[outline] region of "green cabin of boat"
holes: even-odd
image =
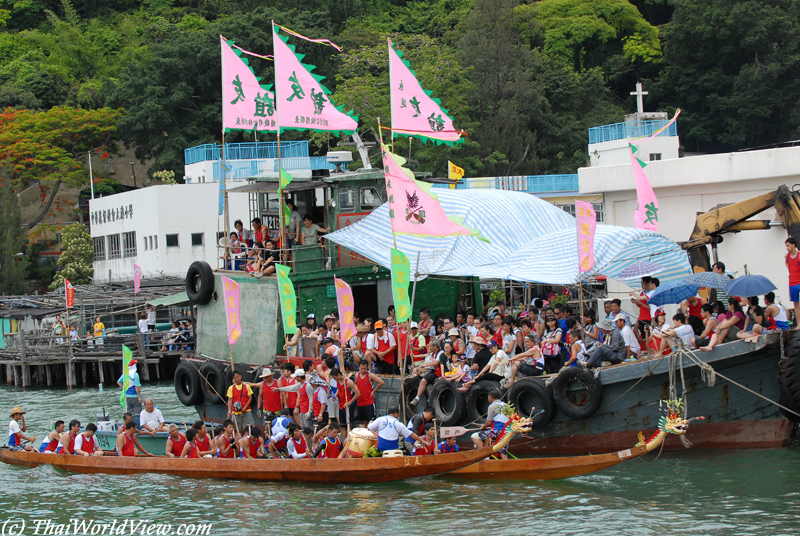
[[[324,240],[324,245],[296,246],[292,250],[291,277],[298,299],[297,325],[302,324],[310,313],[317,315],[317,321],[337,308],[334,275],[351,285],[357,312],[361,319],[385,317],[389,306],[393,303],[389,270],[346,248]],[[198,305],[197,335],[197,355],[227,360],[229,355],[225,309],[222,297],[221,275],[229,277],[241,285],[240,315],[243,332],[238,342],[230,348],[234,361],[257,365],[272,364],[276,355],[283,355],[284,334],[280,310],[277,282],[274,276],[254,278],[241,271],[215,270],[215,296],[208,304]],[[385,202],[386,196],[384,173],[380,170],[361,170],[354,172],[322,174],[313,173],[310,179],[295,179],[283,191],[284,199],[295,203],[301,216],[311,214],[315,223],[332,231],[341,229],[367,216]],[[482,309],[481,289],[477,278],[459,278],[430,276],[418,282],[414,305],[415,312],[428,307],[433,317],[439,313],[454,314],[457,309]],[[257,181],[229,190],[230,195],[250,195],[251,217],[259,216],[266,227],[273,231],[279,228],[279,216],[278,179]],[[409,255],[413,276],[416,260]]]

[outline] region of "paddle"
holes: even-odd
[[[457,426],[455,427],[442,427],[439,431],[443,440],[450,437],[457,437],[467,433],[475,430]]]

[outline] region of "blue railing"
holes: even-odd
[[[334,170],[336,165],[328,162],[326,157],[317,156],[313,157],[304,156],[306,157],[282,158],[281,165],[285,171],[303,170],[325,169]],[[278,171],[278,161],[274,159],[273,170],[276,174]]]
[[[277,142],[252,142],[248,143],[225,144],[225,160],[251,160],[277,158]],[[190,165],[198,162],[219,160],[221,156],[221,145],[213,144],[206,144],[185,149],[185,165]],[[286,158],[303,157],[308,157],[309,150],[308,141],[281,142],[281,156]]]
[[[465,178],[456,184],[456,189],[495,189],[526,192],[527,193],[545,193],[579,191],[578,174],[563,174],[558,175],[515,176],[503,177]],[[449,188],[448,184],[433,184],[438,188]]]
[[[656,131],[664,127],[668,122],[667,120],[651,120],[649,121],[636,121],[613,124],[590,128],[588,129],[589,139],[589,144],[591,144],[652,135]],[[662,133],[658,136],[677,136],[677,124],[674,123]]]

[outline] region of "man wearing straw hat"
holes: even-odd
[[[587,367],[592,368],[599,366],[602,362],[607,361],[613,364],[621,363],[626,357],[626,344],[619,330],[615,330],[610,320],[604,319],[597,323],[598,328],[604,332],[604,342],[591,351],[591,354],[586,363]],[[620,321],[624,327],[624,317],[621,317]]]
[[[20,406],[16,406],[12,410],[10,415],[8,447],[12,450],[24,450],[33,452],[37,449],[30,445],[22,445],[22,441],[27,441],[31,443],[35,443],[35,436],[29,438],[22,433],[26,431],[26,426],[24,418],[25,411]]]

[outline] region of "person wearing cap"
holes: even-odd
[[[408,404],[413,408],[418,404],[423,393],[425,392],[427,385],[435,383],[437,379],[443,375],[448,366],[448,360],[444,353],[440,351],[439,343],[434,337],[426,344],[427,353],[422,363],[414,369],[413,374],[422,377],[416,396]]]
[[[326,358],[329,356],[338,359],[340,348],[338,345],[334,344],[334,338],[327,337],[321,341],[321,350],[324,357]]]
[[[228,419],[232,419],[236,427],[237,432],[241,433],[246,425],[254,425],[253,417],[250,410],[253,391],[249,385],[242,382],[242,375],[240,371],[234,369],[233,376],[233,384],[227,389],[227,413]]]
[[[374,323],[375,330],[375,334],[372,338],[372,347],[365,352],[365,359],[372,363],[375,363],[381,373],[391,374],[395,371],[396,365],[396,352],[397,344],[395,338],[391,334],[386,332],[386,327],[383,321],[379,320]]]
[[[604,339],[603,343],[593,349],[587,361],[587,367],[592,368],[600,366],[603,362],[607,361],[613,364],[621,363],[626,357],[627,348],[624,340],[621,334],[608,319],[603,319],[597,323],[597,327],[604,332]]]
[[[33,452],[37,450],[32,445],[22,445],[22,441],[27,441],[31,443],[35,442],[35,436],[31,437],[26,436],[22,433],[27,431],[24,416],[26,413],[19,405],[12,409],[10,414],[8,446],[13,450],[24,450]]]
[[[409,341],[410,353],[412,361],[412,368],[416,367],[422,364],[426,355],[426,346],[425,337],[419,333],[418,322],[411,322],[409,330],[410,334]]]
[[[487,365],[476,375],[474,379],[464,385],[468,389],[470,386],[478,381],[485,380],[496,381],[501,383],[501,385],[509,383],[511,375],[511,368],[509,365],[509,355],[497,345],[496,341],[489,341],[487,347],[492,354],[492,357]]]
[[[626,359],[632,355],[637,356],[641,350],[640,345],[635,334],[630,326],[626,325],[626,317],[622,314],[618,314],[614,320],[616,326],[622,336],[626,346]]]
[[[125,393],[126,407],[126,411],[134,415],[141,413],[142,408],[141,389],[141,383],[140,378],[137,372],[137,360],[131,360],[129,364],[128,381],[128,387]],[[124,382],[125,378],[122,374],[117,381],[118,386],[124,389]]]
[[[261,411],[265,423],[268,423],[277,417],[283,407],[281,399],[281,393],[278,389],[280,386],[274,378],[275,373],[270,367],[265,367],[259,377],[263,380],[258,386],[259,392],[257,399],[257,406]]]
[[[525,348],[523,352],[517,353],[514,357],[509,359],[508,366],[510,369],[507,382],[501,382],[501,386],[504,388],[512,386],[516,380],[518,372],[527,377],[541,376],[544,372],[545,364],[544,357],[536,340],[536,334],[532,331],[526,335],[524,340]]]
[[[315,314],[310,312],[307,316],[306,322],[309,326],[313,333],[318,327],[318,323],[317,325]]]
[[[491,359],[492,355],[491,351],[487,347],[487,340],[482,336],[478,336],[470,339],[469,343],[471,344],[475,352],[475,356],[473,358],[472,367],[472,371],[479,372],[484,369]]]

